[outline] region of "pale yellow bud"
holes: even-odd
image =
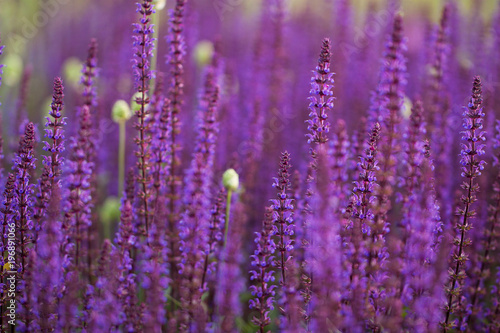
[[[125,121],[129,120],[132,116],[132,112],[129,105],[126,101],[122,100],[117,100],[113,106],[112,111],[112,117],[113,121],[117,122]]]
[[[165,8],[167,1],[165,0],[153,0],[154,8],[156,11],[160,11]]]
[[[234,169],[233,170],[232,168],[225,171],[222,178],[223,185],[227,190],[231,191],[235,191],[238,189],[239,185],[239,176]]]
[[[405,119],[409,119],[411,115],[412,111],[411,111],[413,106],[411,101],[406,95],[404,98],[403,104],[401,108],[401,114]]]
[[[194,48],[193,53],[193,57],[195,61],[199,67],[203,67],[211,63],[214,53],[214,47],[213,43],[207,40],[203,40],[198,42]]]
[[[82,72],[81,74],[83,64],[82,63],[79,59],[74,57],[67,58],[63,65],[63,74],[64,72],[65,83],[68,83],[74,87],[78,87],[81,78]]]

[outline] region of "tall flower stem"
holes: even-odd
[[[229,218],[231,205],[232,193],[238,189],[239,185],[239,176],[234,169],[229,169],[224,172],[222,179],[223,185],[227,189],[226,210],[225,218],[224,237],[224,243],[223,247],[226,248],[228,234],[229,224]]]
[[[276,199],[272,199],[273,209],[274,213],[273,218],[274,225],[272,235],[276,237],[275,241],[277,249],[279,252],[278,259],[275,264],[279,270],[281,268],[281,275],[282,279],[281,284],[282,288],[286,288],[286,272],[289,261],[292,257],[291,252],[293,249],[293,240],[290,239],[294,233],[293,216],[292,217],[293,207],[289,192],[291,187],[289,169],[291,168],[290,159],[290,154],[286,151],[281,154],[279,167],[278,178],[274,178],[273,187],[276,188],[277,194]]]
[[[113,106],[112,111],[112,117],[115,122],[119,124],[119,141],[118,164],[119,173],[118,178],[118,197],[122,198],[121,197],[123,193],[125,180],[125,163],[126,141],[126,123],[132,116],[132,112],[127,102],[123,100],[117,100]]]
[[[473,181],[480,175],[485,163],[483,160],[479,160],[479,156],[484,155],[484,144],[479,142],[485,141],[484,132],[480,131],[482,128],[482,119],[484,115],[481,107],[482,103],[482,94],[480,77],[475,77],[473,85],[472,96],[466,110],[464,112],[464,122],[463,126],[465,129],[462,139],[467,143],[462,145],[461,155],[462,177],[467,178],[461,186],[467,193],[460,198],[465,208],[457,210],[458,215],[462,216],[461,220],[456,227],[458,234],[453,241],[457,248],[453,256],[454,266],[450,272],[450,286],[447,290],[448,296],[446,309],[445,319],[442,323],[443,332],[447,332],[455,327],[455,322],[450,322],[451,314],[457,310],[454,305],[454,300],[459,301],[462,290],[461,285],[467,276],[464,267],[468,259],[465,248],[471,245],[471,239],[466,237],[466,233],[472,228],[471,221],[476,212],[472,209],[472,204],[478,200],[475,193],[479,191],[479,186]]]
[[[150,166],[150,148],[151,138],[148,129],[149,125],[146,120],[147,115],[149,111],[147,107],[151,103],[147,94],[149,87],[149,82],[152,76],[150,65],[154,47],[154,40],[150,35],[154,32],[151,23],[150,25],[151,16],[154,12],[152,2],[152,0],[143,0],[138,6],[137,12],[141,14],[140,23],[134,25],[134,33],[136,33],[133,44],[135,49],[134,70],[136,89],[138,96],[135,101],[139,106],[139,110],[134,110],[137,117],[137,121],[135,125],[138,135],[135,141],[138,147],[136,155],[138,157],[137,166],[139,170],[137,181],[140,185],[140,191],[139,196],[141,204],[140,214],[143,218],[146,235],[148,234],[149,226],[149,203],[150,195],[149,190],[150,176],[149,172]]]
[[[226,247],[228,234],[229,224],[229,217],[231,204],[232,194],[232,190],[229,189],[227,193],[226,205],[225,220],[225,226],[224,231],[225,229],[224,236],[224,248]]]

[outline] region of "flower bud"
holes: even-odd
[[[193,57],[196,63],[199,67],[203,67],[211,63],[214,53],[214,48],[213,43],[207,40],[202,40],[197,43],[194,49],[193,53]]]
[[[123,100],[117,100],[113,106],[112,111],[112,115],[113,121],[117,122],[125,121],[129,120],[132,116],[132,112],[127,102]]]
[[[238,189],[239,185],[239,176],[234,169],[233,170],[232,168],[225,171],[222,178],[223,185],[226,189],[231,191],[235,191]]]
[[[65,81],[67,83],[74,87],[78,87],[79,83],[80,83],[82,66],[83,66],[82,61],[75,57],[71,57],[67,59],[66,59],[63,65],[63,69]]]
[[[165,8],[167,0],[153,0],[154,8],[157,11],[159,11]]]
[[[405,96],[400,110],[401,114],[405,119],[409,119],[411,115],[412,110],[411,112],[413,106],[411,100],[406,96]]]

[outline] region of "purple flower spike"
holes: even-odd
[[[286,286],[286,277],[287,265],[291,257],[291,253],[293,249],[293,240],[290,239],[294,234],[294,227],[292,214],[294,209],[290,195],[290,175],[289,170],[291,166],[290,163],[290,154],[285,151],[281,156],[278,177],[274,179],[273,186],[277,192],[277,199],[271,200],[273,212],[273,221],[274,225],[271,235],[274,236],[276,247],[279,252],[279,257],[275,264],[276,267],[281,270],[281,282],[282,286]]]
[[[83,104],[91,108],[96,106],[96,92],[95,85],[94,81],[98,73],[97,64],[97,53],[98,45],[96,39],[91,39],[88,51],[88,55],[83,67],[82,72],[81,84],[83,85],[84,89],[82,94],[84,99],[84,103]]]
[[[315,71],[313,71],[314,75],[311,79],[310,101],[309,108],[310,112],[309,115],[310,119],[305,122],[308,124],[309,135],[307,133],[308,143],[312,144],[313,143],[319,145],[320,147],[328,141],[327,135],[330,129],[330,124],[328,121],[328,113],[333,107],[333,103],[334,99],[332,90],[333,88],[333,73],[330,72],[330,60],[331,56],[330,49],[330,39],[324,39],[317,67]]]
[[[208,288],[206,284],[209,276],[216,273],[220,258],[220,250],[222,246],[223,240],[224,219],[225,215],[223,211],[224,205],[224,199],[227,195],[224,187],[215,198],[215,202],[210,212],[211,212],[208,242],[204,250],[205,255],[203,267],[203,273],[201,286],[203,290],[207,290]]]
[[[462,204],[464,208],[459,208],[457,212],[458,220],[455,227],[457,233],[452,243],[456,248],[453,252],[452,260],[453,264],[450,271],[450,278],[447,288],[447,304],[445,310],[445,318],[441,323],[443,330],[447,331],[456,327],[456,321],[452,321],[452,315],[464,311],[466,306],[462,300],[462,288],[467,277],[465,266],[468,260],[468,256],[465,250],[472,244],[471,238],[467,238],[467,233],[472,227],[472,220],[477,213],[471,207],[477,200],[476,193],[480,190],[476,180],[481,174],[486,162],[479,158],[485,154],[484,148],[485,144],[483,143],[486,139],[484,131],[482,131],[484,114],[482,107],[482,96],[481,81],[479,77],[475,77],[473,84],[472,96],[463,114],[464,118],[463,128],[466,130],[461,132],[463,142],[461,152],[462,177],[466,179],[461,186],[465,193],[461,198]]]
[[[151,16],[154,12],[152,4],[153,0],[143,0],[142,3],[137,3],[137,11],[141,16],[140,23],[134,23],[134,32],[135,34],[133,43],[135,52],[133,61],[133,65],[135,84],[135,88],[138,93],[136,102],[139,106],[139,110],[133,110],[137,118],[135,125],[138,135],[135,140],[138,147],[136,153],[138,159],[137,166],[139,172],[137,176],[137,181],[140,186],[140,191],[138,195],[140,202],[139,214],[143,221],[143,226],[147,235],[149,228],[151,211],[149,211],[150,203],[150,184],[151,180],[150,169],[150,147],[151,139],[148,128],[149,124],[146,118],[149,113],[148,105],[150,101],[147,95],[149,88],[149,82],[152,77],[150,66],[150,60],[153,54],[154,44],[154,40],[151,36],[153,33],[153,25],[150,24]]]
[[[245,230],[245,216],[243,211],[244,207],[241,203],[236,202],[231,213],[231,226],[228,231],[228,237],[226,245],[221,252],[221,260],[218,271],[215,301],[218,306],[215,323],[220,323],[220,330],[215,330],[215,332],[237,332],[237,319],[242,317],[243,311],[243,306],[240,300],[240,295],[245,292],[246,279],[242,275],[240,268],[242,264],[244,256],[242,254],[243,237]]]
[[[406,60],[405,56],[406,46],[406,39],[403,34],[403,23],[401,14],[397,14],[394,18],[392,33],[386,45],[377,93],[376,104],[374,107],[379,110],[376,118],[372,114],[372,121],[374,118],[381,119],[382,128],[380,149],[381,151],[380,162],[379,189],[377,195],[378,204],[375,213],[374,211],[375,219],[374,227],[376,233],[385,236],[388,230],[386,225],[392,204],[395,185],[397,180],[396,173],[396,162],[401,149],[401,123],[402,119],[401,112],[405,95],[404,91],[406,84]]]
[[[29,233],[33,227],[32,218],[32,200],[33,186],[30,182],[31,176],[31,171],[35,169],[36,158],[34,156],[35,134],[34,124],[30,122],[26,125],[24,135],[21,140],[18,153],[14,160],[17,180],[14,200],[16,208],[16,214],[14,218],[16,225],[18,248],[18,256],[16,261],[22,278],[26,258],[27,258],[31,241],[31,237]]]
[[[35,261],[33,268],[33,272],[37,277],[33,282],[33,289],[34,293],[33,297],[36,301],[35,311],[37,315],[37,323],[41,331],[50,331],[55,329],[57,321],[57,315],[58,294],[61,289],[63,281],[63,272],[62,261],[60,255],[60,245],[62,241],[60,214],[60,197],[59,190],[55,190],[52,195],[47,210],[48,218],[44,228],[40,230],[40,237],[37,245]]]
[[[118,297],[116,293],[117,287],[116,268],[117,260],[117,253],[109,240],[105,240],[103,244],[98,263],[98,268],[96,273],[97,279],[94,286],[89,285],[87,290],[92,291],[92,295],[85,311],[89,310],[88,332],[107,331],[115,331],[121,322],[121,308],[118,301]]]
[[[117,245],[118,258],[117,259],[117,275],[118,281],[117,292],[117,296],[123,311],[123,318],[121,323],[126,331],[130,332],[139,330],[139,316],[137,304],[137,297],[136,292],[137,278],[134,272],[134,267],[133,250],[136,248],[138,240],[136,236],[138,234],[133,225],[134,214],[132,206],[133,197],[127,196],[123,198],[119,228],[115,241]],[[134,175],[132,174],[127,177],[127,188],[133,183]]]
[[[49,156],[43,156],[43,167],[42,174],[38,181],[36,189],[36,201],[34,205],[33,220],[34,218],[34,232],[33,241],[36,245],[39,233],[43,226],[43,220],[50,198],[54,186],[60,187],[58,179],[62,172],[61,167],[63,160],[61,155],[64,150],[64,132],[63,127],[66,123],[65,119],[62,115],[63,101],[64,96],[63,91],[64,89],[61,78],[56,77],[54,81],[54,89],[51,107],[45,126],[45,136],[48,140],[44,142],[44,150],[48,152]]]
[[[179,213],[180,185],[182,182],[180,175],[181,165],[179,137],[181,130],[181,123],[179,116],[182,110],[184,90],[185,47],[185,38],[184,27],[186,0],[176,0],[174,10],[169,13],[170,17],[169,31],[166,39],[169,51],[167,57],[170,73],[170,84],[168,88],[168,101],[165,101],[164,109],[161,116],[166,129],[168,146],[167,150],[168,154],[167,158],[166,169],[167,219],[168,228],[167,229],[170,248],[169,262],[172,281],[173,298],[179,298],[178,289],[179,291],[178,262],[179,255],[178,244],[178,222],[180,218]],[[176,319],[174,313],[169,313],[169,318],[171,323],[175,323]]]
[[[6,263],[9,263],[9,268],[15,269],[13,264],[15,260],[15,238],[8,237],[9,231],[14,225],[15,202],[16,178],[15,174],[9,173],[3,196],[3,206],[0,210],[2,214],[2,233],[0,239],[0,249],[1,253],[7,253],[6,257],[0,255],[0,264],[3,269]],[[3,299],[8,290],[5,284],[0,287],[0,297]],[[7,277],[7,270],[1,269],[0,276],[1,281],[5,281],[4,277]],[[0,325],[0,330],[4,330],[3,321]],[[0,307],[0,311],[3,311],[3,307]]]
[[[470,309],[471,314],[468,319],[468,324],[473,326],[470,329],[474,329],[474,323],[481,320],[481,310],[484,305],[483,301],[484,297],[485,284],[490,276],[490,271],[494,263],[494,259],[492,255],[497,247],[498,248],[500,216],[500,121],[497,119],[496,130],[496,135],[493,139],[493,146],[496,151],[494,158],[495,171],[497,172],[495,181],[493,185],[493,202],[488,209],[488,227],[485,233],[485,238],[483,242],[483,251],[480,265],[474,273],[477,280],[473,285],[471,294]],[[498,303],[499,299],[498,292],[492,292],[493,298],[493,302],[497,302],[497,308],[496,310],[497,318],[492,321],[500,324],[499,320],[500,314]],[[497,267],[497,288],[500,275],[500,271]]]
[[[307,263],[311,270],[312,285],[311,310],[311,321],[309,329],[313,332],[321,332],[333,330],[341,330],[343,319],[341,315],[341,292],[348,279],[342,278],[347,275],[342,272],[342,262],[340,230],[340,215],[338,211],[338,203],[331,194],[332,190],[332,172],[326,151],[319,151],[317,158],[317,164],[316,181],[314,185],[314,193],[311,198],[311,219],[309,227],[310,244],[306,252]]]
[[[350,279],[351,305],[354,316],[353,327],[364,328],[364,322],[368,315],[365,302],[367,290],[367,270],[371,241],[371,228],[374,216],[372,210],[375,195],[374,194],[377,183],[376,173],[379,169],[378,162],[376,156],[378,149],[377,145],[379,139],[381,127],[377,122],[371,132],[367,147],[358,164],[358,168],[360,172],[358,180],[354,182],[353,194],[351,198],[351,215],[350,219],[351,239],[351,243],[348,249],[349,259],[351,263],[351,275]]]
[[[70,229],[75,248],[74,259],[74,263],[77,268],[82,262],[81,258],[88,258],[85,254],[89,252],[88,245],[89,229],[92,223],[91,218],[91,209],[92,205],[90,184],[94,164],[86,159],[89,147],[91,143],[91,121],[90,110],[86,104],[79,111],[80,122],[79,126],[78,135],[70,139],[70,154],[67,171],[68,192],[65,199],[65,223]],[[90,262],[87,262],[86,269],[88,278],[90,279]]]
[[[255,244],[256,242],[256,249],[253,255],[250,256],[252,260],[251,264],[254,269],[250,271],[250,279],[252,283],[250,290],[252,297],[249,303],[249,308],[259,313],[253,317],[252,322],[260,328],[260,332],[264,332],[266,327],[271,323],[269,314],[274,308],[275,285],[273,283],[275,279],[273,265],[274,260],[273,256],[276,249],[276,246],[271,236],[273,227],[272,220],[272,210],[268,208],[261,232],[256,233]]]
[[[182,278],[180,291],[184,314],[181,318],[181,325],[188,325],[191,312],[202,311],[194,309],[200,306],[203,289],[201,283],[204,270],[202,260],[205,254],[205,247],[209,240],[210,216],[210,201],[211,197],[210,186],[213,182],[213,173],[212,169],[214,160],[215,146],[218,130],[218,124],[216,120],[219,94],[219,88],[215,83],[215,74],[210,68],[206,78],[204,95],[201,105],[202,109],[199,115],[200,122],[198,129],[199,134],[196,143],[191,166],[187,173],[186,179],[185,202],[186,209],[179,224],[180,238],[181,260],[179,264],[180,272]]]
[[[66,123],[64,118],[62,116],[63,100],[64,96],[63,91],[64,89],[62,79],[57,76],[54,81],[54,90],[51,107],[49,115],[53,118],[47,117],[46,127],[45,132],[46,132],[45,137],[52,141],[50,142],[44,141],[44,150],[50,153],[49,157],[44,157],[44,164],[50,165],[51,169],[51,177],[50,175],[52,185],[56,184],[61,173],[61,165],[64,161],[60,155],[64,150],[64,132],[63,127]]]

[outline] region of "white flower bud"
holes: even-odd
[[[234,169],[233,170],[232,168],[225,171],[222,178],[223,185],[226,189],[231,191],[235,191],[238,189],[239,185],[239,176]]]
[[[132,116],[132,112],[129,105],[126,101],[122,100],[117,100],[113,106],[112,111],[112,117],[113,121],[117,122],[125,121],[129,120]]]
[[[207,40],[203,40],[198,42],[195,46],[192,54],[194,59],[196,63],[199,67],[203,67],[211,63],[214,53],[214,48],[213,43]]]
[[[167,0],[153,0],[154,8],[156,11],[160,11],[165,8]]]

